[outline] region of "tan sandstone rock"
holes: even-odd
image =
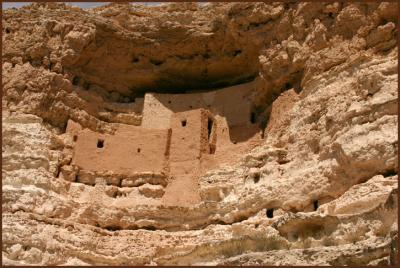
[[[304,2],[248,3],[195,3],[169,3],[152,6],[138,4],[116,3],[86,10],[59,3],[35,3],[21,8],[3,10],[2,121],[2,257],[4,265],[360,265],[397,265],[398,213],[398,98],[397,2],[319,3]]]

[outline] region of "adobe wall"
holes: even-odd
[[[208,122],[209,118],[213,123],[212,115],[207,111],[203,109],[189,110],[191,111],[180,112],[173,114],[170,121],[171,129],[171,140],[169,162],[170,174],[173,178],[166,188],[163,198],[164,204],[174,206],[189,206],[197,203],[201,201],[198,186],[198,179],[200,171],[200,159],[202,155],[211,153],[209,144],[211,139],[211,131],[209,136]]]
[[[208,124],[208,118],[212,119],[211,115],[205,109],[197,109],[190,111],[177,113],[172,115],[171,120],[171,128],[172,132],[170,150],[170,161],[175,162],[199,159],[203,153],[209,153]]]
[[[68,133],[72,136],[74,140],[77,138],[78,133],[82,130],[82,126],[78,123],[70,119],[69,119],[67,123],[66,129],[66,133]]]
[[[170,126],[171,115],[174,113],[203,108],[208,110],[213,114],[226,118],[226,122],[229,126],[246,125],[250,125],[250,117],[252,105],[251,102],[251,95],[258,82],[257,78],[255,81],[213,91],[199,93],[179,94],[168,94],[146,93],[144,103],[142,125],[145,128],[159,129],[166,128]]]
[[[77,139],[74,149],[72,164],[78,166],[80,169],[92,171],[113,171],[122,174],[129,174],[135,172],[153,172],[158,173],[163,171],[166,164],[166,155],[168,143],[168,136],[170,133],[168,129],[163,130],[145,129],[139,127],[129,126],[125,126],[115,132],[115,135],[101,134],[86,129],[78,132]],[[102,148],[98,148],[99,139],[104,141]]]
[[[146,93],[144,101],[142,117],[142,122],[141,127],[149,129],[165,129],[170,127],[170,119],[173,112],[171,109],[158,99],[160,94]],[[165,101],[168,103],[168,100]]]

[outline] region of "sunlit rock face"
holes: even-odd
[[[87,10],[56,3],[38,4],[3,11],[2,120],[2,209],[3,263],[9,265],[393,265],[397,264],[398,210],[398,98],[397,3],[337,3],[221,3],[201,5],[194,3],[173,3],[157,6],[114,4]]]

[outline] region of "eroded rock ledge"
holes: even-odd
[[[80,265],[220,264],[231,265],[363,265],[396,264],[397,248],[398,144],[397,3],[221,3],[199,6],[195,3],[173,4],[152,7],[122,4],[110,4],[96,9],[84,10],[60,4],[37,4],[3,11],[3,112],[2,116],[3,184],[3,264]],[[138,161],[149,146],[155,150],[153,165],[141,161],[144,171],[114,161],[125,161],[114,156],[126,152],[141,137],[159,136],[161,155],[156,149],[158,143],[133,147]],[[191,142],[197,142],[194,132],[178,132],[178,128],[192,129],[192,118],[198,125],[199,141],[194,150]],[[184,152],[175,153],[176,137],[187,139]],[[109,145],[127,141],[115,151],[107,151]],[[112,155],[110,163],[102,162],[101,153]]]

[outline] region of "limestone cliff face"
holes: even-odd
[[[76,265],[194,264],[257,265],[360,265],[393,264],[397,263],[398,116],[397,3],[359,3],[220,3],[201,6],[191,3],[147,7],[138,5],[112,4],[89,11],[58,4],[35,4],[22,8],[3,11],[2,122],[2,206],[3,264]],[[254,80],[251,96],[255,125],[260,128],[262,139],[251,146],[244,142],[238,143],[238,159],[227,149],[219,165],[205,162],[206,172],[200,173],[196,183],[200,201],[195,204],[169,205],[160,201],[164,190],[153,174],[135,181],[132,188],[111,184],[117,174],[109,173],[107,178],[93,177],[93,186],[65,178],[73,172],[70,163],[74,156],[75,137],[67,129],[67,121],[73,121],[81,128],[105,135],[113,135],[122,126],[141,127],[143,117],[143,94],[150,92],[184,94],[197,90],[208,91]],[[169,184],[169,178],[162,178],[164,184]]]

